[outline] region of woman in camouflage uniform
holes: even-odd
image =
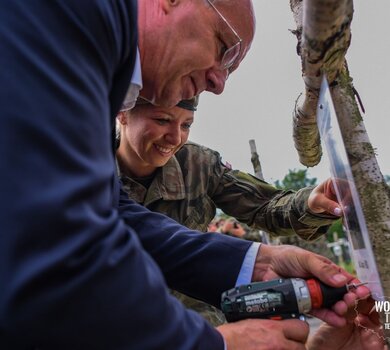
[[[206,147],[187,141],[198,100],[194,99],[181,102],[172,109],[154,106],[140,99],[133,110],[119,113],[120,137],[118,141],[117,158],[118,170],[124,189],[132,199],[152,210],[163,213],[190,228],[205,232],[216,213],[216,208],[222,209],[225,213],[254,228],[259,229],[278,235],[287,235],[296,234],[305,239],[312,240],[326,232],[328,227],[337,217],[328,212],[340,215],[338,204],[326,197],[332,197],[333,193],[325,195],[325,190],[331,183],[327,182],[316,187],[306,188],[296,192],[279,190],[267,183],[239,170],[234,170],[223,164],[218,153]],[[199,312],[215,326],[224,322],[223,313],[209,305],[182,295],[178,297],[186,306]]]

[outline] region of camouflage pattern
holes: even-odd
[[[193,298],[174,290],[171,290],[171,294],[181,301],[183,305],[187,308],[197,312],[212,325],[215,327],[227,322],[223,312],[211,305],[201,301]]]
[[[251,230],[246,231],[245,236],[244,234],[243,239],[256,242],[261,242],[263,241],[259,230],[254,230],[249,229]]]
[[[251,229],[247,230],[245,227],[245,234],[241,237],[239,238],[254,242],[262,242],[262,238],[259,231],[257,230]],[[229,232],[223,232],[218,230],[217,232],[219,232],[225,234],[229,236],[236,237],[236,238],[238,237]]]
[[[314,240],[327,231],[328,226],[336,219],[332,216],[322,215],[314,215],[308,211],[307,200],[312,188],[303,189],[297,192],[279,190],[267,183],[251,175],[237,170],[233,170],[223,164],[220,156],[217,152],[200,145],[188,142],[168,162],[165,166],[158,169],[148,189],[135,180],[120,174],[124,190],[128,193],[130,198],[145,206],[151,210],[163,213],[189,228],[204,231],[215,216],[217,207],[221,209],[227,214],[248,225],[255,229],[260,229],[272,234],[285,236],[296,234],[307,240]],[[211,307],[218,315],[213,315],[208,306],[200,304],[195,307],[195,303],[202,303],[181,295],[180,299],[186,305],[199,310],[203,310],[202,314],[214,325],[218,325],[221,312]]]

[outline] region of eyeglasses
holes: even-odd
[[[239,41],[231,47],[226,49],[227,50],[223,52],[222,57],[220,63],[222,71],[223,70],[230,70],[230,69],[236,62],[240,54],[241,50],[241,46],[242,40],[235,30],[230,24],[227,20],[213,4],[211,0],[207,0],[207,1],[212,8],[216,11],[219,16],[233,33],[237,39]]]

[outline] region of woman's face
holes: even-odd
[[[151,173],[158,167],[164,166],[171,157],[181,148],[188,138],[191,125],[193,122],[193,116],[194,112],[178,107],[167,108],[148,105],[141,105],[136,107],[129,113],[123,114],[120,118],[120,123],[122,124],[120,152],[126,152],[127,165],[133,173],[139,176],[146,176]]]

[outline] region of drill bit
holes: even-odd
[[[368,282],[363,282],[361,283],[351,283],[346,285],[347,292],[348,291],[350,291],[352,289],[356,289],[361,286],[368,284]]]

